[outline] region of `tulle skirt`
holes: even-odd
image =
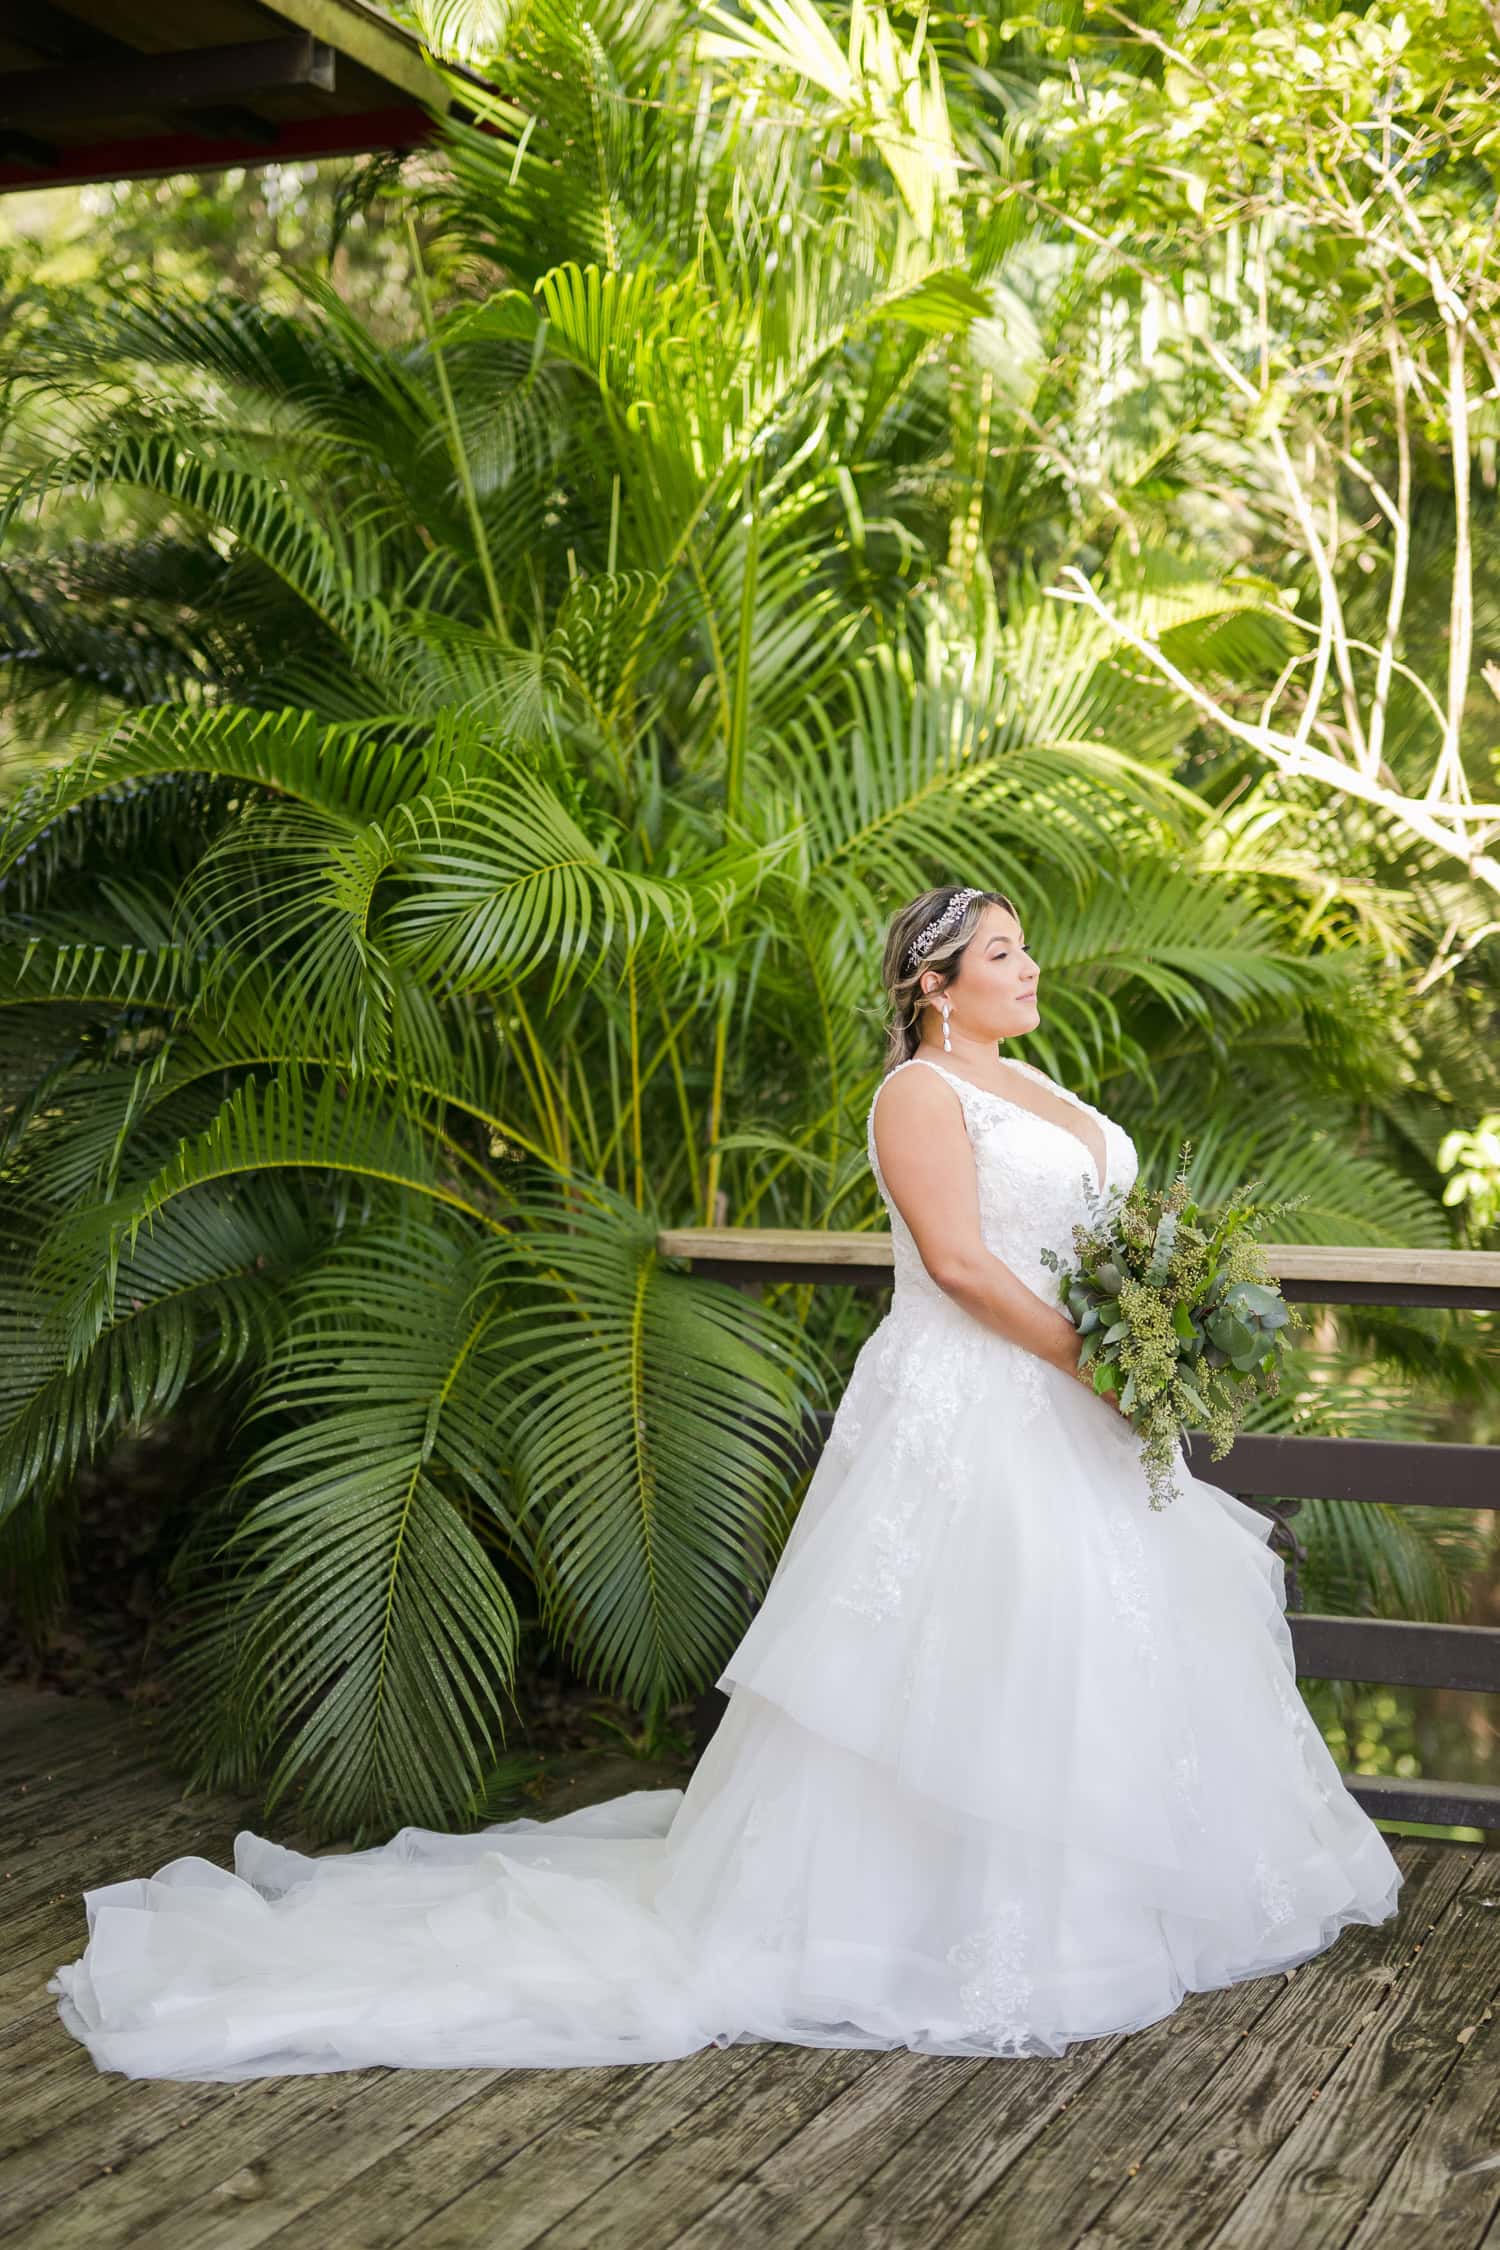
[[[1074,1381],[1030,1360],[1023,1411],[1015,1350],[959,1314],[981,1374],[940,1416],[914,1410],[953,1365],[929,1313],[921,1351],[898,1354],[903,1380],[885,1381],[901,1326],[892,1314],[869,1341],[763,1603],[719,1678],[729,1705],[686,1789],[637,1790],[550,1820],[515,1818],[463,1836],[408,1827],[374,1849],[309,1857],[242,1831],[231,1872],[197,1856],[86,1893],[87,1950],[51,1980],[63,2021],[106,2071],[198,2081],[397,2065],[428,2067],[587,2066],[659,2060],[756,2040],[978,2056],[1061,2056],[1072,2042],[1148,2026],[1195,1992],[1283,1970],[1325,1949],[1348,1923],[1378,1924],[1395,1913],[1402,1874],[1381,1832],[1353,1800],[1296,1689],[1283,1574],[1264,1516],[1177,1465],[1175,1499],[1152,1511],[1130,1428]]]

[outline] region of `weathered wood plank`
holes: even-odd
[[[304,2204],[277,2233],[262,2237],[272,2250],[306,2250],[309,2241],[317,2241],[317,2250],[391,2250],[537,2139],[565,2122],[575,2122],[585,2138],[608,2130],[600,2121],[600,2101],[611,2086],[628,2090],[656,2071],[676,2075],[678,2100],[689,2109],[702,2058],[690,2056],[679,2063],[602,2065],[594,2070],[508,2070],[496,2073],[493,2088],[472,2093],[442,2120],[398,2147],[377,2152],[337,2195],[322,2194],[316,2180],[300,2179]]]
[[[711,2050],[678,2061],[653,2065],[505,2071],[435,2126],[362,2168],[341,2192],[329,2196],[303,2166],[299,2200],[284,2203],[281,2231],[265,2239],[273,2250],[301,2250],[312,2234],[322,2250],[381,2250],[401,2242],[533,2144],[560,2130],[569,2141],[587,2143],[608,2132],[615,2105],[654,2072],[672,2077],[681,2115],[688,2115],[722,2075]],[[163,2250],[198,2250],[186,2237]]]
[[[55,2000],[44,1987],[58,1964],[81,1953],[88,1933],[80,1894],[95,1884],[145,1872],[191,1851],[227,1861],[244,1808],[234,1799],[181,1796],[178,1785],[134,1752],[96,1790],[81,1787],[60,1806],[27,1807],[27,1819],[41,1823],[35,1838],[6,1837],[19,1856],[0,1895],[8,1911],[0,1935],[0,2022],[11,2023],[2,2064],[7,2093],[0,2114],[0,2203],[7,2217],[18,2179],[58,2157],[67,2180],[78,2177],[75,2142],[96,2133],[106,2142],[111,2124],[129,2116],[145,2088],[112,2073],[101,2073],[58,2021]],[[35,1840],[36,1858],[27,1856],[25,1845]],[[211,2091],[183,2086],[182,2094]],[[53,2147],[58,2134],[74,2136]]]
[[[118,1701],[94,1697],[65,1698],[13,1687],[0,1689],[0,1784],[7,1787],[27,1779],[76,1767],[89,1752],[106,1743],[112,1751],[129,1753],[167,1739],[164,1721],[158,1712],[144,1713]]]
[[[50,2166],[55,2156],[66,2169],[76,2132],[94,2132],[103,2151],[100,2162],[111,2161],[107,2143],[114,2130],[128,2131],[130,2118],[152,2086],[176,2084],[168,2081],[131,2081],[119,2073],[99,2072],[87,2050],[69,2035],[56,2016],[54,1999],[43,1990],[25,2026],[8,2041],[0,2065],[4,2100],[0,2107],[0,2210],[8,2214],[17,2183]],[[227,2093],[228,2087],[197,2087],[184,2083],[177,2089],[184,2094]],[[99,2112],[97,2126],[90,2123],[88,2113]],[[87,2150],[96,2145],[85,2137],[80,2144]]]
[[[519,2250],[543,2237],[551,2250],[648,2250],[677,2241],[684,2225],[721,2199],[749,2164],[775,2150],[846,2091],[866,2084],[883,2059],[880,2050],[809,2048],[771,2042],[721,2052],[750,2061],[689,2118],[670,2118],[674,2087],[666,2082],[656,2135],[633,2148],[618,2137],[599,2151],[582,2197],[565,2177],[552,2151],[527,2152],[501,2187],[508,2200],[503,2214],[488,2184],[452,2211],[460,2225],[481,2217],[478,2234],[423,2229],[410,2238],[411,2250],[432,2250],[482,2240],[497,2250]],[[934,2059],[926,2098],[939,2100],[972,2063]]]
[[[927,2131],[939,2142],[960,2099],[981,2105],[994,2135],[1004,2134],[1012,2154],[1027,2146],[1063,2107],[1101,2080],[1123,2044],[1119,2036],[1078,2044],[1061,2058],[973,2061],[896,2052],[746,2174],[680,2236],[676,2250],[707,2250],[744,2239],[791,2245],[809,2239],[832,2220],[890,2156]]]
[[[12,1823],[30,1814],[75,1803],[112,1777],[133,1772],[153,1772],[166,1785],[170,1779],[165,1738],[155,1729],[139,1727],[122,1715],[100,1722],[81,1713],[74,1733],[66,1721],[50,1723],[42,1740],[15,1744],[7,1772],[0,1776],[0,1796],[7,1834]]]
[[[912,2242],[1028,2243],[1060,2250],[1114,2162],[1111,2151],[1138,2105],[1148,2114],[1171,2111],[1209,2081],[1238,2041],[1275,2004],[1283,1979],[1249,1981],[1188,1999],[1174,2014],[1129,2036],[1109,2067],[1091,2080],[1087,2097],[1012,2127],[1002,2073],[1020,2066],[997,2061],[944,2112],[935,2129],[915,2135],[897,2151],[882,2154],[864,2181],[824,2223],[798,2240],[828,2250],[834,2246],[879,2244],[893,2250]],[[1004,2215],[990,2216],[999,2183]]]
[[[448,2139],[464,2116],[493,2089],[505,2097],[492,2110],[484,2143],[492,2162],[508,2136],[535,2131],[588,2100],[589,2072],[456,2070],[451,2072],[392,2071],[355,2103],[333,2100],[287,2127],[247,2102],[195,2151],[161,2150],[159,2161],[132,2167],[128,2199],[90,2200],[93,2218],[124,2216],[138,2205],[163,2211],[152,2230],[152,2250],[244,2250],[276,2240],[326,2250],[336,2239],[362,2239],[365,2223],[383,2239],[396,2239],[460,2189],[441,2163],[422,2171],[419,2154]],[[424,2185],[403,2201],[400,2185],[409,2157]],[[322,2083],[336,2089],[343,2081],[335,2076]]]
[[[121,1743],[123,1732],[121,1707],[92,1699],[88,1702],[14,1687],[0,1688],[0,1786],[7,1787],[49,1771],[54,1761],[75,1765],[93,1746]]]
[[[111,2120],[120,2117],[122,2097],[127,2105],[133,2098],[131,2083],[116,2073],[100,2073],[87,2051],[70,2037],[54,2014],[51,2022],[38,2010],[8,2047],[0,2076],[5,2095],[3,2120],[0,2124],[0,2210],[7,2210],[15,2182],[30,2175],[33,2166],[49,2163],[48,2143],[75,2125],[91,2109],[108,2114],[100,2134],[107,2137]]]
[[[1441,1249],[1266,1243],[1262,1245],[1270,1272],[1281,1282],[1469,1288],[1479,1291],[1500,1290],[1500,1253]],[[687,1226],[659,1230],[656,1245],[661,1256],[736,1263],[746,1268],[791,1263],[824,1268],[831,1280],[842,1267],[861,1264],[891,1268],[893,1252],[888,1228],[861,1230]]]
[[[1500,1880],[1500,1853],[1488,1852],[1478,1859],[1473,1874],[1425,1942],[1383,2009],[1369,2022],[1323,2082],[1315,2102],[1276,2149],[1214,2239],[1216,2250],[1264,2250],[1294,2238],[1299,2250],[1327,2250],[1344,2243],[1366,2211],[1423,2109],[1463,2056],[1457,2033],[1500,1994],[1500,1915],[1485,1901]]]
[[[5,1906],[13,1913],[71,1895],[80,1952],[86,1932],[83,1892],[110,1882],[148,1875],[175,1857],[199,1851],[229,1860],[236,1828],[245,1823],[222,1799],[184,1798],[148,1772],[115,1782],[72,1815],[73,1825],[35,1838],[31,1850],[23,1838],[6,1868],[10,1879],[0,1889]],[[0,1931],[0,1964],[9,1961],[9,1949]]]
[[[0,1787],[0,1836],[5,1857],[38,1820],[62,1820],[64,1807],[75,1810],[91,1791],[98,1791],[127,1773],[154,1773],[166,1787],[166,1769],[154,1751],[114,1735],[93,1735],[82,1740],[71,1754],[46,1763],[39,1757],[19,1766]]]
[[[1076,2250],[1155,2250],[1165,2229],[1187,2249],[1208,2243],[1251,2186],[1260,2169],[1307,2110],[1313,2092],[1349,2044],[1377,2016],[1417,1957],[1417,1948],[1448,1912],[1473,1872],[1473,1851],[1418,1839],[1398,1839],[1392,1846],[1405,1876],[1397,1917],[1377,1928],[1356,1925],[1286,1979],[1271,2011],[1253,2026],[1197,2100],[1162,2121],[1161,2133],[1131,2150],[1114,2193],[1080,2238]]]
[[[1152,2250],[1168,2234],[1186,2250],[1211,2241],[1269,2156],[1304,2113],[1333,2046],[1336,2051],[1384,2006],[1429,1931],[1447,1912],[1472,1870],[1461,1848],[1404,1837],[1393,1847],[1404,1874],[1400,1914],[1378,1928],[1354,1926],[1283,1981],[1272,2008],[1240,2040],[1201,2094],[1113,2153],[1115,2180],[1076,2245],[1078,2250]]]
[[[890,1268],[894,1257],[888,1228],[861,1230],[689,1226],[658,1230],[656,1249],[661,1256],[734,1261],[749,1266],[795,1261],[833,1269],[852,1263],[874,1263]]]
[[[501,2164],[492,2164],[459,2196],[399,2240],[410,2250],[510,2250],[541,2237],[665,2135],[694,2135],[723,2101],[767,2099],[768,2086],[792,2085],[826,2059],[804,2047],[767,2050],[763,2047],[705,2047],[676,2063],[655,2063],[601,2090],[595,2101],[534,2136]],[[830,2084],[840,2062],[847,2067],[856,2057],[845,2053],[830,2062]]]
[[[199,2129],[159,2134],[127,2163],[86,2180],[30,2222],[25,2250],[101,2250],[104,2246],[148,2239],[153,2250],[188,2244],[195,2250],[246,2250],[277,2231],[293,2201],[299,2209],[323,2199],[379,2156],[472,2097],[473,2085],[485,2073],[375,2070],[269,2079],[224,2089]]]
[[[223,1800],[182,1794],[182,1787],[148,1755],[126,1759],[100,1759],[90,1781],[87,1765],[71,1785],[48,1793],[13,1792],[4,1817],[4,1842],[0,1847],[0,1868],[13,1884],[32,1872],[75,1862],[78,1850],[98,1842],[121,1808],[164,1809],[176,1803],[223,1812]],[[119,1860],[109,1863],[119,1871]]]
[[[1290,1974],[1274,1975],[1188,1996],[1176,2012],[1127,2038],[1118,2070],[1094,2084],[1089,2100],[1073,2104],[1016,2160],[1002,2144],[995,2148],[982,2104],[957,2103],[945,2119],[941,2146],[904,2148],[898,2160],[879,2169],[834,2220],[808,2239],[821,2244],[932,2240],[965,2247],[997,2240],[1060,2250],[1097,2221],[1100,2212],[1181,2112],[1196,2114],[1245,2046],[1298,2044],[1292,2025],[1306,1978],[1336,1996],[1350,1985],[1357,1996],[1378,1980],[1378,1967],[1361,1976],[1362,1963],[1395,1966],[1411,1952],[1397,1916],[1391,1923],[1343,1932],[1337,1945]],[[1467,1870],[1427,1878],[1445,1909]],[[1191,2189],[1173,2209],[1171,2234],[1188,2229]],[[1038,2213],[1046,2213],[1046,2233],[1032,2234]]]
[[[101,1755],[113,1734],[80,1709],[74,1745],[41,1714],[47,1764],[71,1762],[34,1802],[24,1793],[24,1880],[0,1888],[0,2122],[0,2242],[6,2250],[259,2250],[517,2250],[544,2239],[548,2249],[720,2250],[749,2236],[779,2250],[806,2242],[1022,2250],[1152,2250],[1169,2235],[1191,2250],[1248,2250],[1284,2237],[1302,2249],[1387,2250],[1398,2228],[1439,2250],[1470,2250],[1500,2209],[1500,2174],[1482,2169],[1496,2129],[1494,2009],[1500,1994],[1500,1855],[1430,1839],[1391,1839],[1406,1876],[1399,1916],[1376,1931],[1355,1926],[1299,1970],[1188,1998],[1173,2015],[1139,2033],[1080,2044],[1058,2061],[1014,2062],[764,2043],[631,2068],[313,2074],[223,2086],[102,2075],[57,2022],[44,1978],[83,1945],[80,1891],[195,1850],[224,1863],[246,1810],[235,1800],[185,1797],[145,1759]]]
[[[77,2047],[57,2075],[57,2122],[23,2148],[0,2161],[0,2242],[28,2245],[42,2212],[66,2199],[92,2179],[122,2168],[164,2135],[199,2125],[225,2102],[233,2089],[223,2086],[101,2079],[86,2051]],[[100,2088],[108,2088],[110,2099],[99,2100]]]
[[[1500,2233],[1500,2010],[1489,2002],[1457,2033],[1463,2054],[1416,2125],[1344,2250],[1450,2250],[1468,2250]],[[1500,1893],[1491,1885],[1490,1910],[1500,1917]]]
[[[92,1784],[81,1777],[76,1787],[47,1797],[29,1795],[12,1800],[5,1823],[0,1865],[9,1886],[18,1886],[60,1868],[77,1870],[78,1853],[98,1846],[123,1808],[166,1814],[176,1805],[214,1806],[215,1801],[202,1796],[185,1799],[179,1785],[161,1772],[151,1758],[106,1764],[103,1760]],[[111,1867],[119,1872],[119,1860],[111,1858]],[[22,1894],[11,1888],[12,1898]]]

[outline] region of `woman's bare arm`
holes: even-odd
[[[898,1071],[882,1086],[875,1103],[873,1132],[881,1171],[893,1201],[912,1234],[923,1263],[934,1282],[980,1322],[1059,1369],[1088,1383],[1078,1372],[1079,1332],[1061,1307],[1050,1308],[984,1245],[981,1235],[976,1171],[959,1097],[936,1073],[922,1068]]]

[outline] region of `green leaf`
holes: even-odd
[[[412,1222],[368,1230],[303,1282],[285,1340],[271,1360],[247,1425],[271,1428],[239,1479],[248,1503],[227,1540],[198,1563],[194,1628],[179,1664],[188,1697],[184,1739],[205,1777],[238,1749],[274,1758],[268,1803],[296,1784],[305,1816],[329,1833],[381,1833],[404,1814],[439,1824],[476,1788],[503,1735],[503,1700],[514,1677],[516,1610],[481,1533],[486,1517],[523,1556],[526,1551],[509,1505],[505,1447],[484,1404],[487,1348],[497,1309],[482,1288],[476,1253],[431,1224]]]

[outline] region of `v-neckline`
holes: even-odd
[[[926,1063],[952,1082],[1028,1116],[1073,1140],[1083,1152],[1095,1181],[1095,1193],[1101,1197],[1106,1193],[1110,1174],[1110,1154],[1107,1130],[1100,1120],[1104,1159],[1102,1176],[1092,1149],[1079,1133],[1027,1105],[968,1079],[926,1056],[912,1056],[912,1060]],[[1013,1066],[1031,1074],[1054,1091],[1065,1102],[1087,1109],[1081,1098],[1057,1085],[1033,1066],[1016,1061]]]

